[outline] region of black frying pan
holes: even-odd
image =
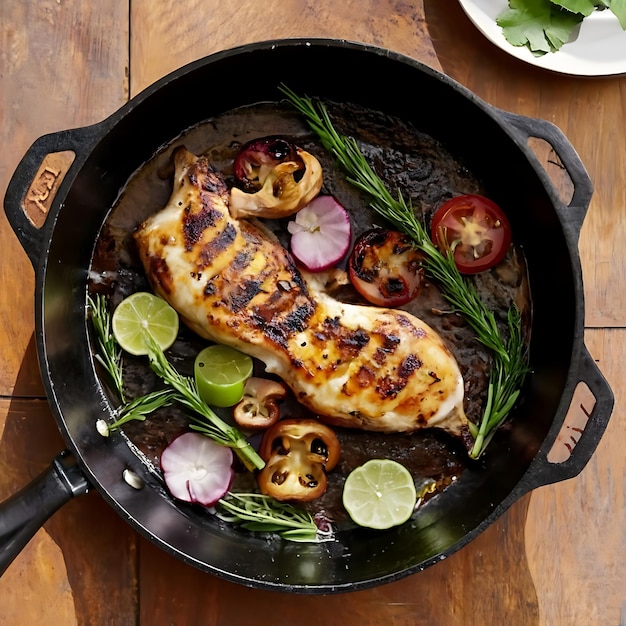
[[[610,418],[613,395],[583,343],[584,301],[577,241],[593,187],[574,149],[558,129],[548,122],[522,117],[493,108],[444,75],[399,54],[359,44],[328,40],[284,40],[246,46],[207,57],[180,69],[156,83],[98,125],[50,134],[37,140],[20,163],[5,194],[5,212],[36,270],[36,334],[40,367],[52,411],[68,447],[43,476],[0,508],[0,531],[5,542],[1,561],[2,571],[38,527],[67,500],[92,486],[138,531],[165,550],[200,569],[244,585],[307,593],[325,593],[366,588],[419,571],[466,545],[529,489],[576,476],[592,456]],[[425,506],[412,522],[382,533],[360,529],[339,534],[333,542],[298,544],[254,536],[209,520],[175,504],[121,437],[102,438],[93,427],[108,400],[94,369],[85,310],[87,275],[100,227],[130,175],[163,146],[191,126],[241,105],[278,100],[277,85],[282,81],[298,92],[342,102],[352,102],[401,117],[461,155],[496,198],[505,196],[516,239],[525,251],[533,299],[530,378],[505,447],[498,447],[463,473],[458,483]],[[43,228],[36,228],[24,212],[25,194],[46,154],[72,149],[77,155],[56,193]],[[549,463],[547,456],[563,424],[577,384],[584,382],[596,398],[587,425],[570,457],[562,463]],[[562,203],[527,143],[529,137],[542,138],[553,147],[573,181],[574,193],[568,205]],[[139,490],[124,478],[129,469],[144,487]],[[376,89],[362,76],[375,76]]]

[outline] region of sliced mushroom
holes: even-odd
[[[246,382],[242,399],[235,407],[233,411],[233,416],[237,424],[242,428],[249,430],[262,430],[270,427],[278,420],[280,413],[278,402],[286,396],[286,388],[280,383],[272,380],[255,377],[251,377]]]
[[[316,157],[306,151],[296,148],[298,159],[279,162],[266,173],[260,189],[253,193],[248,193],[236,187],[231,188],[230,199],[230,213],[234,218],[247,217],[254,217],[277,218],[289,216],[295,213],[305,206],[318,195],[322,187],[323,177],[322,167]]]

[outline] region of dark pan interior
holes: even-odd
[[[138,530],[165,549],[204,570],[247,585],[303,592],[328,592],[364,588],[418,571],[464,545],[518,497],[523,477],[544,441],[562,402],[572,358],[580,340],[579,319],[582,305],[577,260],[573,258],[550,194],[496,112],[445,77],[406,58],[354,44],[312,40],[275,42],[219,54],[185,67],[151,87],[102,124],[104,134],[74,178],[66,197],[54,201],[62,208],[48,226],[52,229],[46,267],[39,274],[37,321],[42,372],[60,426],[88,474],[103,496]],[[129,176],[163,146],[190,126],[241,105],[280,99],[276,86],[282,81],[299,93],[356,103],[402,117],[448,146],[451,152],[460,155],[486,184],[490,196],[506,205],[515,234],[527,257],[534,308],[531,353],[532,373],[506,447],[501,446],[476,467],[465,472],[456,487],[430,503],[416,520],[386,532],[349,531],[330,542],[307,545],[254,537],[214,522],[200,521],[190,512],[175,505],[120,438],[101,439],[94,427],[106,400],[94,371],[88,344],[85,311],[87,273],[100,227]],[[141,490],[134,490],[121,479],[123,469],[132,467],[148,484]]]

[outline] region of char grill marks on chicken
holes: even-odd
[[[278,375],[293,391],[297,399],[327,422],[339,426],[386,432],[408,432],[429,426],[439,427],[459,436],[468,428],[463,408],[463,380],[456,361],[437,333],[417,318],[404,311],[343,303],[325,293],[325,274],[311,274],[300,270],[287,250],[262,225],[250,220],[232,218],[228,210],[229,192],[220,174],[214,170],[205,157],[197,157],[181,147],[175,150],[174,192],[165,208],[143,222],[134,235],[152,288],[177,310],[186,324],[202,337],[234,347],[264,362],[268,372]]]

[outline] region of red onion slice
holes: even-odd
[[[296,214],[295,220],[288,223],[288,230],[291,235],[291,250],[295,258],[307,269],[314,272],[325,270],[335,265],[342,260],[348,250],[351,239],[351,227],[349,215],[343,207],[332,195],[318,196]]]
[[[161,455],[161,465],[166,485],[173,496],[184,501],[210,506],[216,503],[230,488],[235,473],[232,467],[233,455],[230,448],[218,444],[206,436],[199,433],[190,432],[179,436],[171,442]]]

